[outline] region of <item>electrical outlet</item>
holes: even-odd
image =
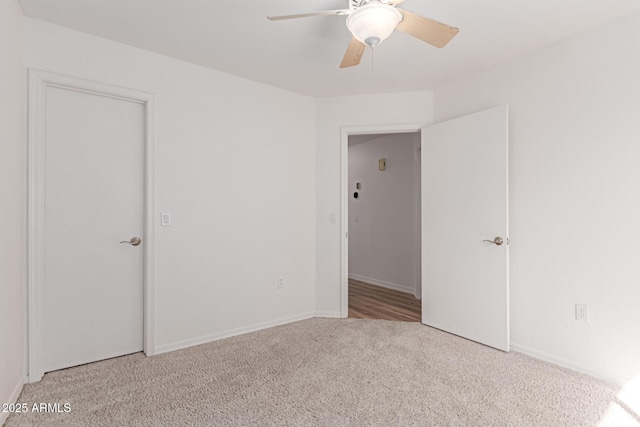
[[[588,305],[580,304],[576,304],[575,309],[575,316],[576,320],[587,322],[589,321],[589,307]]]
[[[285,286],[284,278],[282,277],[278,277],[277,284],[277,288],[280,289],[284,288]]]

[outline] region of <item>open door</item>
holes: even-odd
[[[422,320],[425,324],[504,351],[509,351],[509,280],[508,183],[508,106],[501,106],[430,126],[422,129]]]

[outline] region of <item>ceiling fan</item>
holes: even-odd
[[[382,42],[396,29],[411,35],[436,47],[442,48],[458,33],[459,29],[396,7],[405,0],[349,0],[349,9],[333,10],[282,16],[271,16],[267,17],[271,21],[317,16],[327,16],[331,15],[340,16],[347,15],[346,24],[353,36],[339,68],[351,67],[359,64],[366,46],[373,48]]]

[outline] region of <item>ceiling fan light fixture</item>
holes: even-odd
[[[373,48],[389,37],[398,24],[404,17],[395,7],[380,3],[368,4],[357,9],[347,17],[346,25],[354,37],[363,43]]]

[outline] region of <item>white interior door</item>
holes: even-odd
[[[501,106],[424,128],[422,132],[422,311],[423,323],[504,351],[509,351],[508,200],[508,106]],[[500,245],[490,242],[499,237],[505,242]]]
[[[144,154],[145,108],[143,104],[121,99],[55,87],[47,87],[46,94],[44,225],[43,365],[45,372],[143,350],[143,258]],[[136,246],[119,241],[128,241],[133,237],[139,237],[143,244]]]

